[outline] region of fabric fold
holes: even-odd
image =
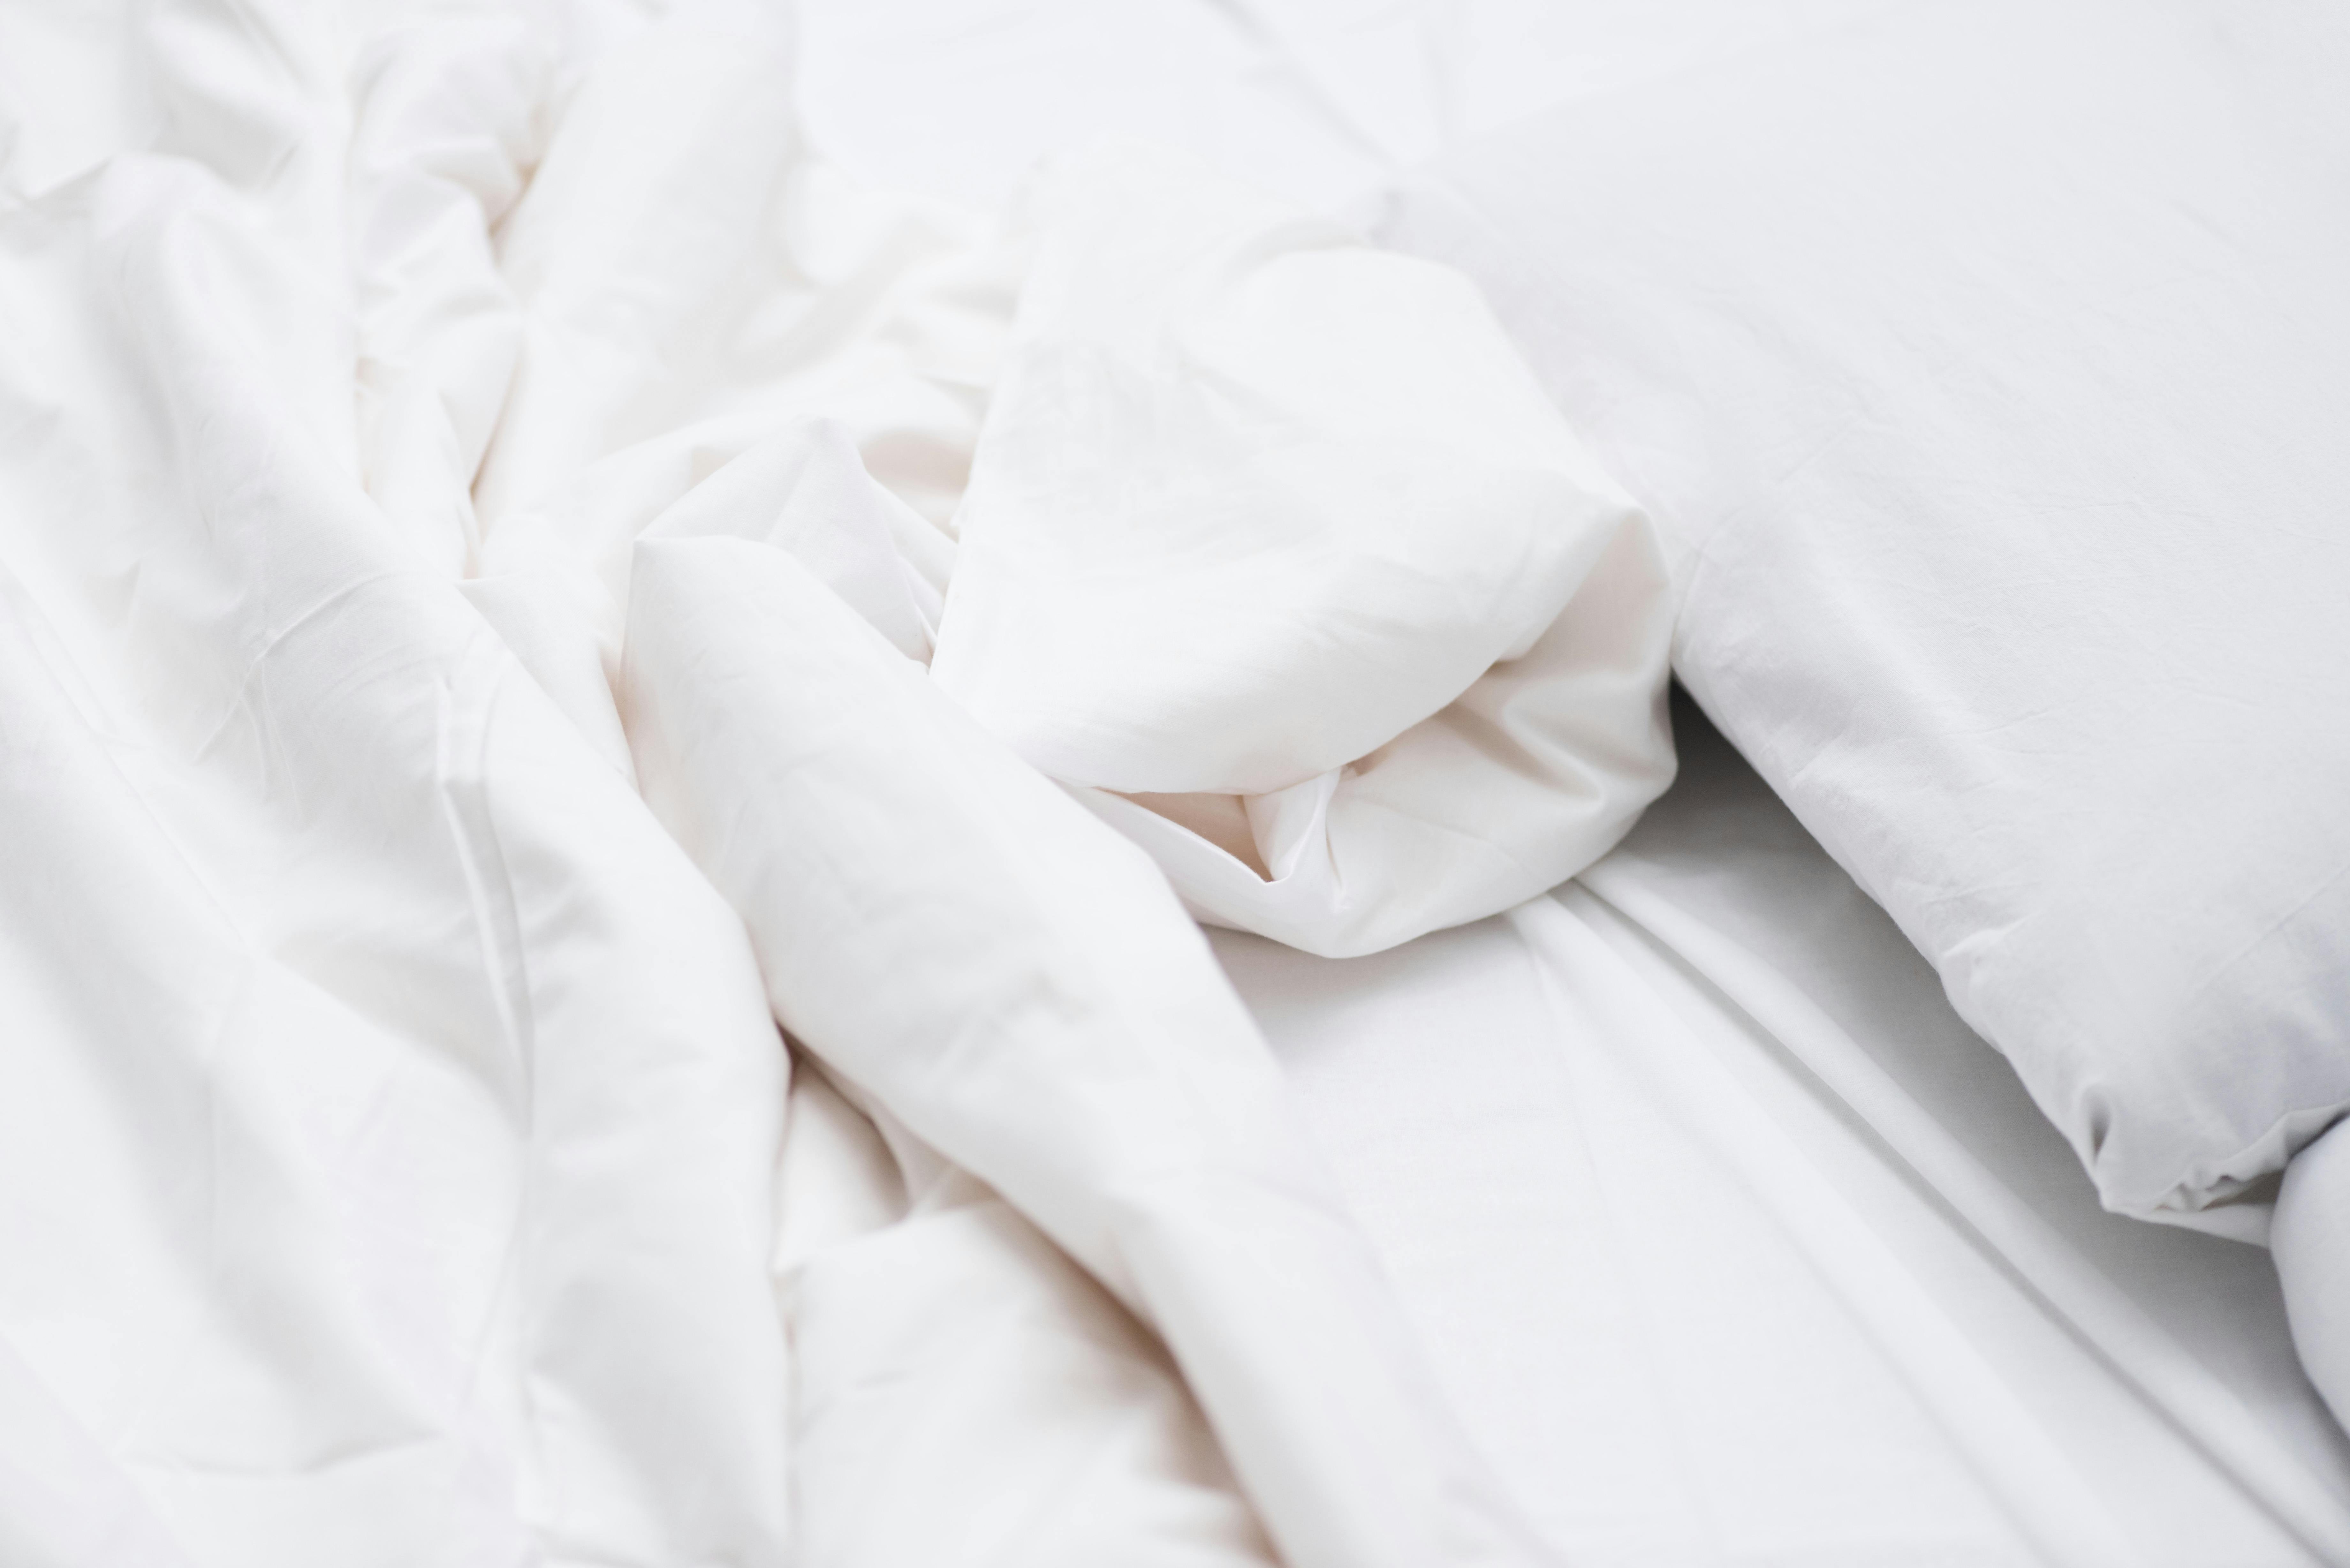
[[[290,240],[322,219],[307,180],[326,142],[267,177],[202,143],[131,157],[0,218],[0,306],[16,354],[0,362],[0,550],[10,582],[0,732],[0,995],[12,1049],[0,1055],[0,1243],[24,1263],[0,1293],[0,1330],[105,1445],[190,1560],[272,1565],[391,1552],[419,1563],[777,1561],[785,1544],[785,1355],[764,1267],[785,1064],[738,921],[445,576],[432,572],[362,486],[343,275]],[[303,77],[239,102],[250,128],[296,125],[321,82]]]
[[[1669,619],[1665,570],[1646,519],[1591,461],[1543,396],[1473,290],[1450,272],[1367,247],[1338,227],[1173,160],[1131,154],[1055,170],[1028,196],[1033,256],[956,525],[961,544],[931,670],[941,685],[1032,764],[1069,786],[1119,794],[1240,796],[1270,879],[1163,814],[1093,798],[1097,813],[1149,849],[1199,914],[1331,956],[1367,952],[1508,908],[1562,880],[1610,847],[1672,775],[1662,702]]]
[[[1280,1551],[1295,1566],[1540,1562],[1543,1554],[1474,1457],[1434,1389],[1378,1265],[1306,1147],[1269,1053],[1156,869],[975,725],[930,680],[785,552],[744,542],[693,539],[640,545],[632,574],[622,702],[647,798],[748,922],[778,1020],[801,1042],[946,1158],[987,1181],[1166,1338]]]

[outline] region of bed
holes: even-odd
[[[20,1066],[0,1300],[0,1555],[27,1563],[1414,1560],[1398,1537],[1489,1469],[1523,1522],[1446,1539],[1443,1560],[1593,1563],[2350,1563],[2350,1442],[2302,1372],[2251,1180],[2225,1187],[2203,1231],[2110,1211],[2076,1137],[1956,1008],[1865,834],[1838,837],[1823,763],[1780,756],[1731,633],[1695,641],[1684,618],[1669,727],[1677,772],[1627,834],[1595,806],[1573,877],[1470,920],[1435,899],[1408,941],[1254,908],[1172,859],[1113,793],[1135,790],[1040,728],[1022,747],[1161,863],[1210,926],[1210,948],[1263,1034],[1373,1262],[1316,1213],[1261,1243],[1338,1294],[1367,1266],[1388,1281],[1434,1391],[1359,1409],[1356,1435],[1295,1415],[1378,1353],[1315,1344],[1314,1324],[1217,1337],[1227,1303],[1170,1283],[1179,1242],[1056,1205],[1072,1181],[1047,1169],[1028,1187],[1018,1138],[961,1145],[962,1100],[801,1052],[790,1072],[692,1042],[759,1038],[772,1023],[706,999],[577,1067],[513,1043],[528,1033],[534,921],[602,932],[580,969],[657,951],[683,996],[742,992],[754,957],[801,1040],[839,1026],[775,979],[775,952],[831,939],[729,862],[728,835],[774,837],[729,781],[767,763],[679,762],[673,777],[645,761],[648,723],[680,758],[724,722],[672,692],[791,650],[696,640],[767,566],[666,498],[757,483],[827,516],[856,511],[858,535],[775,524],[900,653],[929,659],[948,569],[917,558],[967,484],[1016,495],[997,472],[966,476],[937,454],[969,442],[984,396],[868,407],[894,353],[983,386],[1003,344],[985,327],[1025,265],[983,215],[1021,200],[1038,160],[1143,143],[1467,273],[1607,467],[1659,512],[1707,499],[1648,454],[1675,439],[1670,400],[1637,407],[1556,356],[1559,307],[1487,227],[1460,218],[1562,146],[1867,49],[1884,7],[1865,5],[803,3],[785,78],[708,111],[743,146],[799,137],[826,171],[795,190],[822,245],[786,258],[810,298],[863,276],[917,300],[868,360],[792,382],[846,425],[780,444],[648,442],[641,467],[532,501],[601,408],[606,367],[549,336],[525,421],[445,399],[362,407],[385,473],[464,472],[484,518],[384,494],[472,606],[431,612],[460,670],[477,613],[606,766],[593,788],[531,780],[536,732],[487,709],[440,723],[451,875],[482,899],[507,859],[582,853],[525,817],[608,825],[625,779],[751,924],[734,921],[670,849],[607,826],[612,908],[552,892],[441,992],[368,980],[369,950],[452,952],[419,873],[348,894],[353,852],[322,829],[249,885],[169,878],[130,808],[65,814],[87,837],[14,849],[12,1027],[69,1043],[121,1037],[168,1016],[191,1045],[72,1070]],[[114,78],[134,51],[120,17],[28,5],[0,26],[10,198],[23,213],[118,149],[172,132]],[[412,1084],[356,1034],[328,1070],[285,1042],[344,1038],[308,995],[245,989],[207,940],[205,899],[242,912],[315,897],[325,923],[255,940],[307,943],[290,962],[451,1063]],[[2307,135],[2313,180],[2340,172],[2324,63],[2347,41],[2322,14],[2230,25],[2178,6],[2160,25],[2228,60],[2248,99]],[[438,76],[388,50],[378,78],[396,152],[403,106],[484,100],[528,26],[457,9]],[[332,726],[337,690],[296,684],[243,707],[190,685],[195,745],[268,753],[274,725]],[[192,61],[170,113],[208,124],[253,66],[249,36],[182,17],[172,47]],[[584,229],[502,243],[553,287],[593,292],[578,257],[644,239],[616,197]],[[1284,1450],[1345,1452],[1399,1476],[1399,1502],[1309,1479],[1260,1521]],[[552,528],[648,536],[624,577],[533,573]],[[475,1016],[499,1021],[515,1062],[477,1104],[452,1087]],[[478,275],[421,269],[373,281],[462,316]],[[384,363],[450,365],[486,350],[463,337],[404,339],[395,308]],[[135,919],[109,928],[57,892],[68,879],[134,889]],[[581,603],[629,607],[625,659],[567,630]],[[735,360],[707,430],[773,419]],[[105,702],[18,693],[35,741]],[[639,24],[617,6],[567,14],[564,49]],[[276,1044],[224,1063],[207,1043],[265,1012]],[[132,796],[171,794],[137,744],[108,753]],[[551,1368],[484,1394],[512,1334]],[[976,654],[938,679],[973,711],[992,711]],[[355,155],[421,233],[441,208]],[[659,431],[668,393],[636,387],[608,418]],[[703,49],[660,65],[676,85],[746,66]],[[1702,214],[1669,214],[1649,231],[1701,255]],[[605,144],[575,182],[661,152]],[[65,581],[36,543],[16,542],[10,570]],[[7,302],[24,340],[49,331],[24,285]],[[879,307],[859,304],[830,329],[855,354]],[[523,1118],[532,1157],[467,1152],[501,1147],[500,1116]],[[19,668],[62,661],[24,615]],[[209,1151],[205,1181],[140,1148]],[[137,600],[139,567],[109,556],[97,576]],[[365,818],[385,845],[411,831],[394,803]],[[546,1192],[526,1243],[496,1218]],[[1572,188],[1605,196],[1610,156],[1591,156]],[[769,1210],[712,1212],[708,1194],[760,1192]],[[207,341],[168,339],[158,352],[228,365]],[[1461,1428],[1418,1446],[1419,1416],[1440,1407]],[[1654,258],[1590,263],[1595,290]],[[1232,1436],[1257,1388],[1262,1451]],[[647,1325],[691,1323],[698,1342],[650,1344]],[[42,745],[17,742],[20,777],[48,766]],[[230,473],[223,493],[253,496],[265,472]]]
[[[1219,938],[1219,952],[1258,1012],[1481,1435],[1572,1561],[2241,1561],[2344,1552],[2342,1436],[2300,1376],[2267,1262],[2255,1250],[2161,1231],[2109,1215],[2005,1065],[1951,1010],[1933,972],[1682,693],[1674,707],[1679,779],[1622,847],[1529,921],[1483,922],[1336,966],[1242,934]],[[934,19],[916,12],[811,13],[812,39],[889,66],[809,78],[812,130],[877,177],[946,191],[1007,189],[1026,163],[1065,140],[1159,139],[1371,226],[1409,172],[1509,123],[1708,68],[1738,73],[1770,43],[1852,22],[1865,8],[1491,6],[1157,8],[1109,24],[1038,10]],[[1616,961],[1657,1012],[1570,1023],[1544,969]],[[937,164],[904,129],[942,99],[1007,142],[999,163],[983,164],[976,137]],[[1605,1044],[1684,1029],[1722,1052],[1669,1083]],[[2312,65],[2256,31],[2236,47],[2284,102],[2307,105]],[[1159,59],[1146,92],[1106,93],[1130,48]],[[1798,1215],[1848,1203],[1854,1224],[1814,1232]],[[1663,1149],[1718,1150],[1710,1182]],[[1971,1407],[1966,1386],[2012,1390],[2018,1405]],[[1031,105],[1026,124],[990,116],[1000,91]],[[977,51],[1016,89],[967,69]],[[1604,1389],[1615,1415],[1582,1420]]]

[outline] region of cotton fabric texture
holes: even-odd
[[[1666,779],[1664,577],[1648,524],[1593,468],[1457,276],[1371,250],[1246,192],[1148,162],[1058,174],[1009,216],[876,194],[814,165],[793,131],[790,33],[767,8],[194,5],[158,11],[96,53],[52,36],[41,100],[79,104],[73,138],[34,140],[0,201],[0,1559],[30,1564],[901,1563],[1506,1563],[1545,1559],[1444,1408],[1382,1273],[1286,1110],[1286,1091],[1169,881],[1204,913],[1330,949],[1376,946],[1505,907],[1604,851]]]

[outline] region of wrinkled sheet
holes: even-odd
[[[1571,1561],[1594,1563],[1752,1562],[2214,1564],[2334,1563],[2350,1553],[2350,1448],[2300,1370],[2263,1251],[2111,1215],[2005,1063],[1951,1012],[1931,968],[1689,703],[1676,704],[1681,776],[1618,850],[1547,902],[1358,961],[1322,961],[1244,935],[1218,936],[1218,949],[1296,1083],[1310,1122],[1394,1274],[1462,1416]]]
[[[877,192],[808,159],[795,123],[791,16],[769,7],[198,6],[11,15],[9,181],[0,215],[0,826],[1,1191],[0,1553],[13,1563],[1536,1563],[1552,1554],[1462,1431],[1260,1037],[1184,909],[1330,952],[1372,950],[1520,903],[1603,854],[1669,779],[1662,562],[1643,518],[1591,463],[1460,280],[1207,171],[1137,157],[1063,165],[997,213]]]

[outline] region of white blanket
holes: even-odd
[[[1201,911],[1333,951],[1375,947],[1518,902],[1604,851],[1667,779],[1661,578],[1645,524],[1583,457],[1458,283],[1187,173],[1071,173],[1007,222],[857,191],[796,152],[786,29],[755,7],[676,16],[452,5],[340,16],[297,5],[173,7],[126,27],[28,10],[9,19],[10,154],[0,217],[0,1559],[60,1563],[1176,1562],[1527,1562],[1540,1553],[1450,1423],[1359,1241],[1287,1125],[1261,1045],[1149,866],[1050,788],[1039,763],[1151,850]],[[774,762],[837,691],[786,658],[823,618],[931,708],[847,701],[828,758],[932,763],[864,797],[681,762],[702,745]],[[1171,974],[1159,1093],[1123,1077],[1107,1028],[1028,1005],[1022,966],[1053,961],[1109,1000]],[[1148,1131],[1224,1127],[1162,1202],[1120,1185]],[[729,852],[646,807],[639,768],[742,829]],[[858,858],[895,833],[920,847],[1009,815],[992,858]],[[943,753],[920,739],[952,694],[984,722]],[[792,1072],[777,1016],[839,1077]],[[1012,1043],[993,1064],[956,1055],[978,1024]],[[962,896],[1035,860],[1070,875]],[[969,1074],[960,1096],[910,1053],[928,1047]],[[723,569],[632,583],[660,559]]]

